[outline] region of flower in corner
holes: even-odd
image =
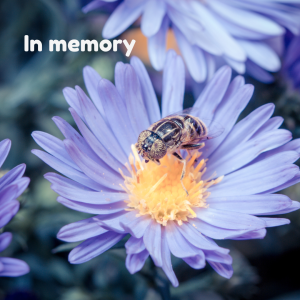
[[[183,165],[167,154],[158,166],[152,162],[146,163],[139,156],[135,147],[139,133],[163,117],[182,109],[184,93],[184,62],[174,51],[168,51],[163,77],[162,114],[146,69],[138,58],[132,56],[130,64],[117,63],[115,70],[115,85],[99,76],[91,67],[85,67],[83,72],[85,83],[91,99],[83,91],[80,87],[64,89],[64,94],[79,132],[59,117],[52,118],[66,139],[62,140],[43,132],[33,132],[33,138],[45,151],[33,150],[34,154],[65,176],[54,173],[46,173],[44,177],[52,183],[52,189],[59,194],[58,201],[71,209],[97,215],[65,226],[58,232],[58,238],[67,242],[83,241],[69,253],[69,262],[76,264],[83,263],[103,253],[125,237],[131,235],[125,245],[127,254],[126,265],[131,274],[141,270],[149,254],[157,267],[162,268],[173,285],[179,285],[171,264],[171,254],[182,259],[193,268],[200,269],[208,262],[216,272],[229,279],[232,275],[232,259],[228,250],[218,246],[213,239],[263,239],[267,228],[287,224],[289,220],[281,218],[271,218],[266,216],[291,212],[299,208],[300,204],[284,195],[274,193],[300,181],[299,168],[293,163],[299,158],[300,140],[293,140],[290,132],[279,128],[283,120],[280,116],[271,118],[274,108],[273,104],[263,105],[236,124],[238,118],[252,96],[253,86],[245,83],[243,77],[237,76],[231,83],[231,69],[227,65],[218,70],[194,104],[194,110],[200,119],[211,120],[211,124],[223,125],[224,131],[220,136],[205,142],[205,146],[199,151],[194,151],[187,156],[186,174],[183,181],[189,195],[182,188],[180,177]]]
[[[300,89],[300,55],[299,51],[300,47],[300,36],[296,36],[286,35],[286,44],[284,57],[283,64],[283,68],[282,77],[283,81],[285,81],[289,83],[291,89]]]
[[[190,74],[196,82],[203,82],[211,76],[217,64],[228,64],[241,75],[246,72],[262,82],[273,82],[273,76],[268,72],[277,72],[281,66],[280,58],[272,44],[283,36],[287,29],[295,34],[299,34],[300,0],[270,0],[266,1],[248,0],[241,1],[237,0],[226,1],[220,0],[126,0],[122,1],[116,0],[93,0],[83,7],[84,13],[96,9],[103,9],[105,5],[114,3],[116,7],[108,19],[103,29],[103,37],[109,39],[114,38],[122,33],[136,21],[135,25],[140,23],[141,32],[148,38],[148,51],[150,60],[155,70],[162,70],[166,55],[166,46],[167,40],[176,40]]]
[[[1,171],[0,178],[0,230],[15,216],[19,209],[20,204],[17,199],[25,190],[30,182],[29,178],[22,177],[26,168],[25,164],[21,164],[9,171]],[[23,275],[29,272],[29,266],[23,261],[18,259],[6,257],[0,257],[0,277],[15,277]],[[11,144],[10,140],[7,139],[0,142],[0,167],[2,166],[10,150]],[[11,242],[12,238],[12,234],[9,232],[0,233],[0,253],[7,248]]]

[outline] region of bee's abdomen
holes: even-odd
[[[155,131],[162,139],[165,143],[166,143],[167,147],[171,147],[180,141],[181,136],[181,132],[182,130],[178,124],[170,120],[162,120],[158,122],[152,128],[151,130]]]
[[[193,138],[197,137],[206,136],[207,135],[207,131],[206,127],[198,118],[187,115],[184,119],[186,125],[188,125],[186,127],[189,132],[190,137]]]

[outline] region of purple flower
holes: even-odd
[[[300,36],[294,36],[292,37],[287,37],[287,45],[284,57],[284,70],[283,72],[286,78],[290,81],[293,88],[299,89],[300,87],[300,50],[299,52],[300,46]]]
[[[5,173],[6,172],[1,171],[0,186],[0,229],[2,229],[16,214],[18,212],[20,203],[17,199],[24,191],[27,187],[29,183],[29,178],[22,177],[25,171],[26,166],[22,164]],[[5,257],[0,257],[0,276],[14,277],[23,275],[29,272],[29,267],[25,262],[18,259]],[[0,167],[2,166],[9,152],[11,145],[11,141],[7,139],[0,142]],[[8,247],[12,239],[12,234],[8,232],[0,233],[0,252]]]
[[[151,162],[146,164],[138,155],[134,146],[139,133],[163,117],[182,109],[184,90],[184,65],[181,57],[170,51],[167,56],[163,77],[162,115],[150,80],[144,66],[138,58],[132,57],[130,64],[117,63],[115,70],[115,85],[99,76],[91,67],[85,67],[83,73],[86,86],[92,102],[80,87],[64,89],[64,94],[80,133],[60,117],[52,118],[66,139],[62,141],[46,133],[34,131],[33,138],[48,153],[38,150],[32,152],[66,177],[53,173],[47,173],[44,177],[52,183],[52,189],[59,194],[58,201],[71,209],[97,215],[65,226],[58,232],[58,238],[67,242],[84,241],[69,253],[69,262],[76,264],[83,263],[103,253],[129,234],[130,238],[125,245],[127,254],[126,265],[131,274],[139,271],[150,254],[156,266],[162,268],[174,286],[179,285],[171,264],[171,254],[182,259],[194,269],[204,268],[206,260],[220,275],[229,278],[232,274],[232,258],[228,255],[229,250],[219,247],[212,239],[261,239],[266,235],[266,227],[288,224],[290,220],[265,216],[287,213],[298,209],[300,205],[286,196],[274,193],[300,181],[299,168],[293,164],[300,156],[300,140],[291,141],[291,132],[279,128],[283,120],[280,116],[271,118],[274,108],[273,104],[263,105],[235,125],[238,118],[252,96],[253,86],[244,83],[243,77],[238,76],[231,82],[231,69],[226,66],[217,71],[197,100],[194,106],[195,115],[206,121],[210,129],[217,123],[225,128],[222,135],[205,143],[205,147],[187,156],[187,165],[184,183],[189,195],[183,190],[180,180],[182,164],[167,155],[162,159],[160,167]]]
[[[210,78],[217,66],[228,64],[239,73],[243,74],[246,69],[249,74],[264,82],[270,82],[274,78],[267,72],[275,72],[279,70],[281,64],[278,55],[272,46],[272,39],[282,37],[286,28],[298,35],[300,27],[300,0],[289,0],[285,1],[275,0],[260,1],[254,0],[211,0],[207,1],[191,0],[126,0],[122,1],[106,0],[94,0],[83,8],[85,12],[95,9],[106,3],[119,3],[118,7],[114,11],[104,26],[103,33],[104,38],[114,38],[123,32],[141,16],[141,30],[148,39],[148,50],[151,63],[156,70],[162,70],[165,61],[166,51],[166,36],[170,27],[174,31],[178,45],[191,75],[196,82],[202,82]]]

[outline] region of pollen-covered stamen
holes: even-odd
[[[221,181],[223,177],[220,177],[214,180],[200,180],[206,169],[206,159],[199,160],[201,153],[197,152],[187,157],[186,174],[183,180],[184,185],[188,192],[188,196],[183,188],[180,180],[182,169],[182,163],[177,160],[173,155],[166,155],[160,160],[162,165],[158,165],[152,162],[146,163],[141,160],[133,144],[132,149],[133,155],[130,153],[129,162],[130,165],[126,164],[125,165],[132,177],[126,176],[120,171],[124,179],[124,186],[121,185],[128,194],[130,198],[126,202],[128,206],[128,210],[138,210],[138,215],[149,215],[159,223],[165,226],[169,220],[176,220],[180,226],[184,221],[197,216],[193,208],[200,207],[207,207],[206,200],[209,195],[208,188],[213,185]]]

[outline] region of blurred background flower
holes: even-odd
[[[41,175],[52,170],[30,153],[36,145],[30,135],[33,130],[45,131],[60,138],[64,138],[51,120],[52,115],[60,116],[75,126],[62,93],[62,89],[66,86],[83,85],[82,69],[86,65],[90,65],[104,78],[114,81],[114,67],[117,61],[129,61],[121,52],[76,52],[47,52],[47,45],[42,52],[23,52],[23,35],[28,34],[31,38],[41,40],[46,46],[49,39],[95,39],[99,41],[103,38],[101,32],[108,17],[107,12],[91,12],[87,15],[81,12],[81,3],[71,0],[1,0],[0,5],[0,46],[0,140],[11,138],[13,146],[2,168],[11,169],[21,163],[26,163],[27,167],[25,175],[31,178],[29,189],[23,197],[21,209],[6,227],[6,231],[12,232],[14,237],[6,255],[10,257],[17,257],[28,262],[32,272],[19,278],[0,278],[0,299],[69,300],[130,299],[168,299],[164,292],[164,283],[158,279],[157,285],[148,277],[137,274],[130,276],[124,265],[125,249],[113,249],[87,263],[79,265],[70,265],[67,260],[69,249],[55,237],[62,226],[91,216],[70,210],[56,202],[57,194],[50,190],[50,185]],[[300,248],[300,216],[298,211],[284,217],[291,219],[291,225],[268,229],[268,236],[263,240],[220,242],[220,246],[230,248],[233,261],[234,276],[229,280],[223,279],[209,268],[201,270],[191,270],[189,266],[174,258],[173,264],[180,283],[179,287],[170,291],[172,299],[189,299],[222,300],[232,299],[279,300],[296,299],[300,297],[299,282],[293,271],[300,268],[299,252]],[[294,138],[300,137],[300,100],[298,91],[290,93],[285,82],[276,75],[274,83],[267,86],[248,77],[246,81],[255,84],[255,93],[247,108],[242,112],[241,119],[260,105],[270,102],[276,103],[275,115],[284,117],[285,121],[282,127],[292,131]],[[300,201],[300,189],[297,185],[284,191],[290,198]],[[191,106],[195,100],[191,91],[185,95],[185,107]],[[151,271],[151,264],[147,260],[145,272]],[[154,78],[158,75],[149,65],[149,70]]]
[[[291,89],[300,89],[300,36],[296,36],[291,34],[287,34],[285,38],[285,50],[283,60],[283,69],[282,74],[283,80],[286,80],[289,84]]]
[[[2,169],[0,175],[0,232],[4,232],[0,236],[0,251],[5,256],[5,252],[12,240],[12,234],[9,232],[5,232],[5,227],[18,212],[21,203],[17,200],[25,190],[29,184],[30,178],[22,177],[25,171],[26,166],[23,164],[18,166],[17,166],[11,170],[6,171]],[[29,272],[29,267],[24,261],[14,258],[6,257],[0,257],[0,277],[6,276],[7,277],[15,277],[23,275]],[[0,167],[2,166],[10,150],[11,146],[11,141],[7,139],[0,142]]]
[[[246,70],[252,76],[263,82],[271,82],[274,78],[267,72],[277,72],[281,66],[276,44],[280,44],[286,28],[295,34],[299,34],[300,1],[283,1],[271,0],[260,2],[253,0],[238,1],[234,0],[225,2],[220,0],[203,1],[193,0],[126,0],[122,1],[114,0],[93,0],[82,8],[84,12],[102,8],[112,3],[118,4],[117,8],[110,15],[103,28],[103,37],[109,39],[114,38],[122,33],[131,26],[140,26],[142,34],[147,37],[149,58],[154,69],[162,70],[166,55],[166,46],[179,49],[193,80],[200,82],[210,79],[215,70],[224,64],[229,64],[237,73],[244,74]],[[136,30],[132,35],[136,34],[140,40],[140,31]]]

